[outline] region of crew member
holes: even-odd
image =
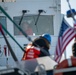
[[[25,52],[24,55],[23,55],[22,60],[27,60],[27,59],[34,59],[34,58],[43,57],[43,56],[47,56],[47,54],[50,55],[49,50],[50,49],[50,45],[51,45],[51,36],[49,34],[46,33],[46,34],[44,34],[36,38],[36,39],[34,39],[34,41],[30,44],[27,45],[26,49],[25,49]],[[46,51],[44,52],[44,51]],[[46,53],[45,53],[46,52]]]

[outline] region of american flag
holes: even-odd
[[[58,64],[60,62],[62,55],[66,48],[66,47],[69,43],[75,36],[74,28],[71,27],[63,17],[62,23],[60,29],[59,36],[58,37],[58,41],[56,47],[55,55],[54,59]]]

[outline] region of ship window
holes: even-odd
[[[53,28],[53,16],[52,15],[41,15],[39,16],[38,20],[37,20],[38,15],[24,16],[21,22],[21,24],[20,24],[20,19],[22,18],[19,16],[13,18],[16,23],[23,29],[24,32],[26,32],[28,35],[40,35],[44,33],[48,33],[52,35],[54,34],[54,28]],[[14,33],[15,35],[22,35],[22,33],[17,29],[17,27],[14,26]],[[38,21],[36,22],[36,21]]]
[[[0,16],[0,23],[6,28],[7,28],[6,19],[6,17],[4,16]],[[5,34],[6,36],[6,32],[3,30]],[[3,35],[1,33],[0,31],[0,35]]]

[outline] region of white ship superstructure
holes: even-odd
[[[13,1],[15,0],[10,0],[10,2],[7,2],[7,0],[4,0],[4,2],[0,2],[0,6],[6,11],[4,12],[7,12],[12,19],[13,20],[17,23],[16,24],[20,26],[23,30],[25,32],[29,35],[29,38],[30,36],[32,40],[38,36],[39,36],[44,33],[49,33],[51,35],[52,39],[51,47],[50,52],[51,55],[55,54],[54,53],[57,41],[57,37],[58,37],[59,30],[61,23],[61,1],[59,0],[17,0]],[[5,15],[0,9],[0,21],[5,27],[8,31],[16,40],[23,48],[30,42],[17,28],[8,18],[9,17],[5,16]],[[7,54],[9,55],[7,56],[6,57],[4,49],[6,45],[7,51],[8,49],[7,45],[1,33],[0,34],[0,40],[1,52],[4,54],[0,55],[0,64],[1,66],[5,66],[7,64],[7,60],[6,58],[8,57],[8,64],[12,66],[14,65],[14,62],[11,56],[11,54]],[[5,32],[7,38],[10,43],[10,44],[12,47],[12,48],[14,51],[18,59],[21,60],[23,53],[17,44],[11,39],[9,35]],[[28,28],[27,25],[29,25],[30,29],[32,29],[31,33],[27,31],[24,30]],[[9,62],[12,61],[11,63]],[[23,16],[23,18],[21,17]],[[22,18],[22,21],[21,19]]]

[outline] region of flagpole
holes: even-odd
[[[65,49],[64,54],[64,58],[66,59],[67,58],[66,51]]]

